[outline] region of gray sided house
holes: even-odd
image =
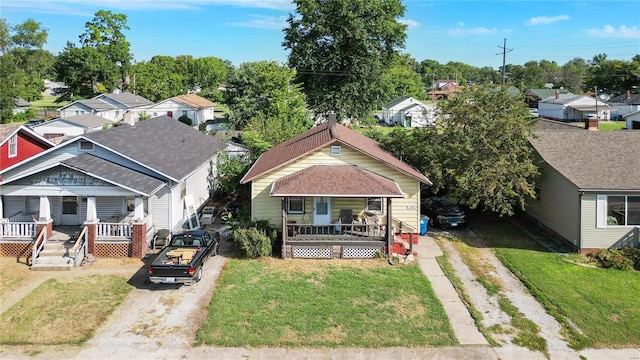
[[[640,226],[640,132],[632,131],[590,131],[548,120],[539,120],[535,135],[529,140],[542,162],[542,179],[539,185],[538,196],[527,203],[527,213],[547,229],[571,243],[576,250],[584,253],[599,249],[615,247],[639,246]]]
[[[135,248],[135,236],[142,236],[147,243],[158,229],[176,230],[199,227],[197,212],[209,199],[211,182],[216,172],[216,156],[224,144],[172,118],[164,116],[139,122],[134,126],[124,125],[78,136],[0,172],[0,217],[2,224],[0,243],[25,241],[32,242],[44,226],[50,230],[57,226],[91,227],[89,252],[97,256],[143,256],[147,247]],[[145,234],[136,234],[135,225],[145,223]],[[1,250],[6,257],[8,251]]]

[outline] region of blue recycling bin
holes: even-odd
[[[427,216],[421,216],[420,223],[420,235],[426,235],[429,219]]]

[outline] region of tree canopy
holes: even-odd
[[[384,96],[383,87],[383,74],[390,68],[398,50],[404,47],[406,26],[397,20],[404,15],[405,9],[400,0],[356,0],[352,1],[334,0],[294,0],[296,7],[296,15],[291,14],[288,19],[283,46],[291,51],[288,58],[289,66],[297,70],[297,82],[301,83],[311,108],[317,115],[335,111],[339,118],[354,118],[365,122],[370,119],[377,100]]]
[[[513,97],[504,89],[491,89],[474,87],[442,103],[442,114],[438,120],[438,126],[433,128],[419,128],[411,130],[396,128],[386,137],[377,137],[385,148],[425,173],[434,184],[430,191],[434,193],[444,192],[473,209],[478,208],[504,215],[513,215],[517,209],[523,209],[526,199],[534,196],[534,185],[538,172],[528,139],[531,135],[534,123],[521,99]]]

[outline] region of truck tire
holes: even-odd
[[[202,267],[200,267],[196,272],[194,276],[195,282],[200,282],[200,281],[202,278]]]

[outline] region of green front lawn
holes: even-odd
[[[59,97],[53,96],[45,96],[42,100],[32,101],[31,104],[31,108],[35,110],[54,110],[59,108],[69,103],[68,101],[57,103],[54,101]]]
[[[478,221],[473,226],[481,235],[488,246],[493,247],[496,254],[532,291],[539,301],[548,308],[550,312],[566,325],[565,317],[571,320],[584,333],[583,337],[575,333],[571,338],[571,345],[577,348],[589,347],[604,348],[638,347],[640,343],[640,272],[584,267],[567,262],[563,257],[550,252],[509,222]]]
[[[209,315],[196,337],[196,342],[216,346],[245,347],[374,347],[409,346],[450,346],[458,344],[447,318],[427,279],[416,264],[391,266],[382,260],[288,260],[266,259],[259,260],[231,259],[222,274],[209,307]]]

